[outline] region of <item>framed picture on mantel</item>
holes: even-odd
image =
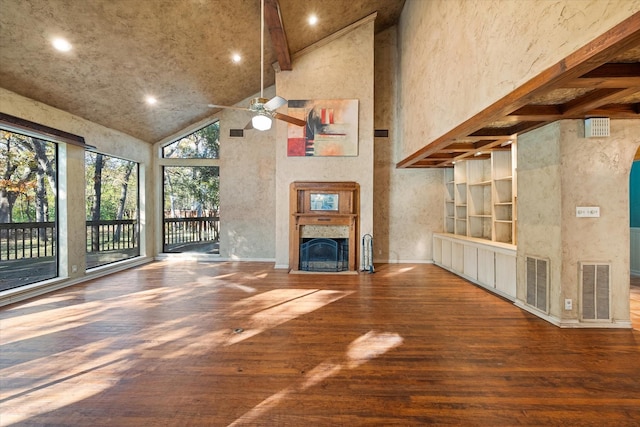
[[[339,211],[339,195],[334,193],[333,194],[325,193],[310,193],[310,209],[313,211]]]
[[[289,157],[304,156],[308,157],[331,156],[358,156],[358,99],[337,99],[333,100],[288,100],[288,115],[307,121],[305,126],[288,125],[288,141],[287,152]]]

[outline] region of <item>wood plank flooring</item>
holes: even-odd
[[[488,426],[545,425],[580,426],[640,426],[640,287],[632,287],[633,330],[562,330],[433,265],[378,265],[375,274],[345,275],[290,275],[265,263],[222,263],[158,262],[98,279],[0,310],[0,425],[33,426],[401,426],[434,425]]]

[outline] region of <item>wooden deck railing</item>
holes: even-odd
[[[46,257],[55,256],[57,248],[57,230],[55,222],[29,222],[25,223],[0,223],[0,261]],[[86,247],[87,253],[92,253],[123,250],[136,248],[138,244],[138,220],[102,220],[100,221],[86,221]],[[179,218],[164,218],[164,225],[165,245],[170,245],[187,243],[219,241],[219,216],[209,217]]]
[[[165,245],[210,241],[217,241],[219,238],[219,217],[213,217],[176,218],[164,218],[164,233]]]
[[[135,248],[137,244],[138,225],[137,220],[129,219],[131,220],[112,220],[86,221],[87,245],[86,249],[87,253],[109,251]]]
[[[57,234],[55,222],[30,222],[26,223],[0,223],[0,261],[12,260],[30,258],[49,257],[55,255],[57,246]]]

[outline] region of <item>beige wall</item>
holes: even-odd
[[[397,94],[397,26],[375,35],[375,129],[389,129],[389,138],[375,138],[374,163],[374,206],[373,210],[374,224],[374,258],[376,262],[422,262],[432,260],[432,231],[442,231],[443,217],[444,192],[442,170],[424,170],[396,169],[395,164],[398,160],[398,146],[396,98]]]
[[[359,99],[359,140],[358,157],[287,157],[287,125],[281,122],[277,125],[276,163],[276,222],[275,227],[276,247],[276,267],[287,268],[289,263],[289,184],[295,181],[354,181],[360,184],[360,234],[373,233],[373,66],[374,24],[371,19],[346,34],[303,55],[293,59],[293,70],[280,72],[276,76],[277,94],[287,99]]]
[[[221,223],[221,239],[220,244],[221,256],[230,259],[253,260],[273,260],[275,256],[275,202],[276,132],[275,123],[270,131],[245,130],[243,138],[229,138],[229,129],[242,129],[251,118],[251,114],[226,109],[220,114],[221,144],[220,175]],[[275,90],[272,86],[264,92],[264,96],[269,99],[275,95]],[[238,104],[242,106],[249,106],[249,99]]]
[[[406,157],[487,107],[634,13],[640,10],[640,0],[486,0],[482,1],[460,0],[407,0],[401,16],[399,37],[400,55],[400,146],[401,158]]]
[[[152,169],[152,150],[149,144],[130,136],[41,103],[23,97],[0,87],[0,111],[30,121],[84,137],[86,143],[95,147],[99,152],[140,163],[140,182],[146,187],[140,192],[142,199],[141,226],[145,239],[141,246],[141,255],[153,256],[153,234],[149,231],[153,229],[154,214],[153,197],[154,188],[150,180],[145,178]],[[85,275],[85,219],[86,205],[85,190],[84,149],[61,143],[60,162],[60,188],[59,197],[60,209],[61,251],[60,256],[61,278],[78,279]],[[79,268],[74,274],[71,270],[73,264]]]
[[[550,260],[550,316],[560,324],[570,324],[579,320],[579,262],[602,262],[611,264],[611,315],[614,323],[623,324],[630,321],[629,304],[629,175],[635,153],[640,143],[640,120],[612,120],[611,125],[611,136],[607,138],[585,138],[583,122],[579,120],[557,122],[520,136],[518,142],[518,300],[526,300],[526,290],[524,256],[531,255],[546,258]],[[576,218],[577,206],[600,206],[600,218]],[[573,310],[564,310],[564,298],[573,299]]]

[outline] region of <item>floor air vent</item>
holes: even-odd
[[[526,276],[527,304],[536,308],[544,312],[548,312],[548,260],[526,256]]]
[[[610,320],[610,265],[602,263],[581,263],[581,275],[582,315],[582,319],[587,320]]]

